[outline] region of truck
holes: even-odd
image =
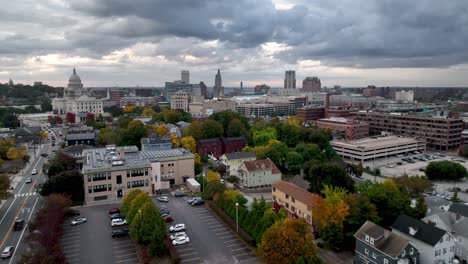
[[[193,192],[195,193],[196,192],[200,192],[200,184],[194,179],[190,178],[186,180],[186,184],[189,189]]]

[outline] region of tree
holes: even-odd
[[[20,126],[17,116],[14,114],[6,114],[4,117],[2,122],[4,127],[9,128],[16,128]]]
[[[41,141],[47,139],[48,137],[48,133],[42,130],[39,132],[40,138],[41,136]]]
[[[218,182],[219,184],[220,180],[220,177],[218,173],[214,171],[210,170],[208,170],[206,176],[208,184],[210,182]]]
[[[141,115],[142,116],[146,116],[151,117],[156,115],[157,113],[150,107],[145,107],[142,112]]]
[[[463,177],[468,177],[467,171],[465,167],[458,163],[451,161],[443,160],[445,161],[440,161],[430,162],[425,171],[427,177],[431,180],[459,180],[465,178]]]
[[[136,107],[137,106],[129,105],[127,106],[125,106],[123,110],[125,113],[131,113],[135,111]]]
[[[247,137],[249,126],[247,119],[243,116],[238,113],[231,111],[223,111],[212,114],[209,119],[216,121],[222,125],[224,132],[224,136],[236,136],[242,136]],[[243,132],[247,132],[247,134],[241,133]],[[230,130],[229,128],[230,127],[234,130]],[[233,124],[233,120],[236,120]],[[237,124],[236,128],[234,126]],[[240,121],[240,123],[237,122]]]
[[[206,200],[212,200],[216,193],[217,194],[223,194],[225,190],[225,189],[224,185],[218,182],[214,181],[212,182],[206,183],[205,189],[203,191],[201,195],[202,198]]]
[[[185,128],[183,132],[184,136],[191,136],[195,139],[198,140],[203,139],[203,129],[202,124],[198,121],[194,121],[186,128]]]
[[[165,228],[165,224],[160,222],[158,218],[162,218],[158,210],[152,201],[147,201],[138,209],[137,214],[133,219],[130,225],[130,231],[131,237],[139,243],[146,244],[151,243],[153,235],[153,230],[160,227],[157,226],[157,223],[162,224]]]
[[[253,133],[253,141],[255,146],[263,146],[268,144],[270,140],[276,140],[277,138],[277,133],[276,129],[272,128],[273,127],[269,127],[263,130],[255,130]]]
[[[400,189],[407,192],[411,195],[414,196],[418,196],[416,195],[421,194],[432,186],[432,182],[424,176],[413,176],[409,177],[408,175],[403,175],[403,176],[396,178],[392,178]]]
[[[126,194],[125,195],[122,202],[120,206],[120,210],[123,215],[127,215],[131,205],[131,203],[136,196],[142,193],[143,193],[143,191],[139,189],[132,189],[131,191]]]
[[[207,139],[211,138],[222,137],[224,132],[223,131],[223,126],[219,123],[216,121],[209,119],[202,123],[203,138]]]
[[[62,194],[70,197],[73,202],[78,203],[82,203],[84,200],[84,192],[83,175],[79,171],[73,170],[66,170],[68,171],[63,171],[51,177],[49,177],[42,187],[41,195],[46,196],[53,194]]]
[[[148,132],[144,125],[141,121],[137,120],[133,120],[128,123],[128,128],[126,129],[122,129],[121,132],[121,136],[120,145],[128,146],[132,145],[136,145],[139,148],[141,148],[141,138],[146,137],[147,137],[148,133]]]
[[[240,120],[236,118],[235,118],[231,120],[226,128],[227,132],[225,130],[225,132],[227,135],[227,137],[239,137],[241,136],[248,139],[250,138],[250,135],[243,122]]]
[[[52,105],[50,101],[51,100],[46,100],[41,103],[41,108],[42,112],[46,112],[51,111],[53,110]]]
[[[163,136],[167,134],[168,133],[168,129],[166,125],[164,124],[160,125],[156,127],[156,132],[159,136]]]
[[[112,106],[110,107],[106,107],[104,108],[104,112],[110,113],[113,116],[111,117],[116,117],[121,116],[125,113],[124,112],[122,108],[118,106]]]
[[[72,124],[75,123],[75,119],[76,121],[75,116],[76,118],[75,114],[76,113],[71,112],[67,112],[66,117],[67,124],[68,123]]]
[[[181,146],[192,153],[196,153],[196,140],[191,136],[186,136],[181,139]]]
[[[104,145],[114,144],[118,144],[120,140],[119,133],[117,129],[115,129],[111,126],[108,126],[99,130],[99,142]]]
[[[345,241],[351,241],[351,243],[345,243],[348,244],[353,245],[354,238],[353,236],[358,229],[368,220],[373,222],[377,224],[380,222],[380,218],[378,215],[377,208],[369,199],[366,195],[355,193],[350,193],[345,196],[344,200],[347,205],[349,209],[349,213],[346,217],[344,221],[344,227]]]
[[[10,180],[8,176],[4,175],[0,175],[0,200],[5,200],[10,197],[11,194],[10,194],[8,190],[10,189]]]
[[[316,160],[313,160],[306,163],[304,171],[304,179],[310,183],[309,187],[309,191],[316,193],[320,193],[324,185],[329,185],[338,187],[342,187],[351,192],[354,191],[354,182],[352,179],[340,165],[335,163],[329,162],[320,162]]]
[[[310,143],[312,144],[299,144],[295,149],[296,151],[302,155],[305,162],[312,160],[324,161],[326,159],[325,158],[322,151],[318,145],[316,144]]]
[[[128,126],[130,122],[131,120],[132,122],[132,118],[128,116],[124,115],[126,116],[123,116],[119,117],[119,118],[117,122],[119,127],[122,128],[128,128]]]
[[[302,219],[288,219],[290,218],[278,221],[265,232],[262,237],[261,242],[258,247],[258,254],[262,257],[269,263],[276,264],[291,263],[295,263],[301,256],[305,259],[307,263],[318,263],[317,255],[317,249],[313,242],[313,236],[309,230],[306,222]]]
[[[292,173],[293,174],[297,174],[299,173],[302,166],[303,166],[304,162],[302,155],[295,151],[289,151],[286,157],[285,164],[286,169]]]
[[[137,217],[137,214],[141,214],[141,209],[143,205],[147,202],[152,203],[152,201],[148,194],[147,194],[143,192],[137,195],[136,196],[131,202],[128,212],[126,216],[127,224],[128,222],[130,226],[131,225],[134,218]]]
[[[25,148],[21,148],[11,147],[8,150],[7,154],[7,158],[11,160],[14,160],[21,159],[26,156],[27,153]]]
[[[412,209],[412,216],[417,219],[421,219],[425,217],[427,213],[427,209],[428,209],[425,202],[424,197],[422,194],[419,194],[417,199],[416,200],[416,204],[414,208],[410,208]]]
[[[364,170],[362,163],[363,162],[359,162],[357,165],[353,165],[353,167],[357,177],[361,177]]]

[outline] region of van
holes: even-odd
[[[15,221],[13,229],[15,231],[19,231],[23,229],[25,221],[23,219],[19,219]]]

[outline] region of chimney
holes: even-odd
[[[125,160],[125,150],[122,148],[120,148],[119,151],[119,155],[121,160]]]

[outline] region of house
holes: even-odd
[[[39,133],[42,130],[41,127],[32,127],[24,126],[17,129],[14,135],[16,144],[17,143],[25,143],[40,144],[42,139]]]
[[[423,221],[430,224],[433,224],[437,227],[446,231],[454,236],[455,244],[455,256],[460,262],[465,264],[468,263],[468,206],[463,204],[453,204],[448,211],[441,212],[437,214],[433,214],[425,217]]]
[[[173,134],[180,138],[181,136],[181,131],[178,126],[177,126],[173,124],[168,124],[170,123],[166,124],[168,134]]]
[[[239,183],[241,187],[246,188],[265,188],[270,187],[272,183],[281,180],[281,172],[271,160],[269,158],[265,159],[248,161],[244,161],[239,167],[238,172]]]
[[[226,153],[221,156],[220,159],[226,166],[226,169],[227,177],[232,176],[237,176],[237,171],[239,167],[239,166],[242,162],[247,161],[256,160],[256,154],[253,152],[235,152],[233,153]]]
[[[66,145],[67,146],[79,145],[84,144],[92,146],[95,146],[95,144],[97,136],[97,129],[96,131],[93,127],[85,126],[75,126],[69,128],[65,130],[64,136]]]
[[[289,182],[281,180],[272,184],[272,201],[280,205],[287,211],[289,217],[294,218],[303,218],[310,226],[313,231],[312,214],[312,193],[309,192]]]
[[[426,264],[441,263],[453,263],[455,250],[455,239],[451,234],[435,226],[405,215],[400,215],[391,226],[392,232],[410,241],[420,252],[420,263]]]
[[[76,160],[76,161],[80,168],[81,169],[83,165],[83,150],[87,149],[91,149],[94,147],[87,145],[73,145],[63,148],[61,151],[63,154]]]
[[[207,139],[197,140],[197,152],[205,156],[212,155],[219,159],[222,154],[227,153],[240,152],[246,146],[246,142],[245,138],[241,137],[232,137],[228,138],[213,138]]]
[[[162,136],[152,135],[148,138],[142,138],[141,141],[141,145],[142,151],[161,150],[167,150],[172,149],[172,143],[168,135]]]
[[[427,208],[427,212],[426,217],[432,215],[442,213],[446,211],[450,208],[451,202],[447,200],[443,197],[437,196],[428,196],[424,198]]]
[[[354,235],[356,242],[354,264],[366,264],[370,263],[375,264],[390,264],[411,263],[413,264],[422,263],[419,258],[420,257],[420,253],[416,247],[407,239],[384,228],[370,221],[366,221]]]

